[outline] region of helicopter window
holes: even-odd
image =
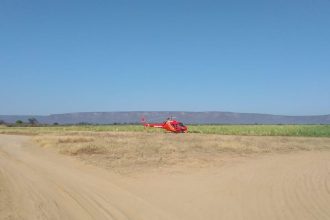
[[[179,123],[179,126],[183,127],[185,125],[183,123]]]

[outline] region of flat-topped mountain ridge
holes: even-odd
[[[76,124],[80,123],[101,124],[133,124],[140,123],[142,116],[149,122],[163,122],[167,117],[172,117],[187,124],[330,124],[330,115],[295,116],[265,114],[253,113],[245,113],[223,112],[218,111],[202,112],[172,111],[122,111],[120,112],[91,112],[69,113],[45,115],[0,115],[0,120],[1,120],[7,123],[14,123],[18,120],[21,120],[27,123],[29,118],[36,118],[39,123],[48,124],[58,123],[61,124]]]

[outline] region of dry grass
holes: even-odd
[[[74,135],[69,136],[55,135],[44,135],[46,136],[39,135],[33,139],[43,147],[54,147],[58,148],[61,153],[73,155],[86,154],[102,153],[106,151],[101,151],[102,147],[100,146],[93,145],[93,143],[95,139],[92,137],[81,136],[80,134],[73,136]]]
[[[222,155],[233,154],[240,156],[249,155],[258,155],[264,153],[275,153],[299,151],[322,150],[326,150],[330,149],[330,138],[283,137],[240,136],[193,134],[146,133],[144,132],[109,132],[105,133],[85,132],[70,133],[39,135],[33,139],[44,147],[55,147],[61,154],[73,155],[78,156],[84,160],[94,164],[101,165],[108,168],[115,169],[138,168],[166,166],[178,165],[179,164],[204,166],[220,159]]]

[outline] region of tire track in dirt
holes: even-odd
[[[329,191],[330,179],[330,151],[311,151],[309,152],[297,152],[285,154],[274,154],[252,158],[244,158],[239,162],[225,164],[224,166],[206,169],[190,175],[170,175],[156,174],[147,176],[137,177],[135,182],[125,187],[129,188],[140,196],[153,203],[170,213],[175,213],[181,219],[306,219],[330,219],[330,195]]]
[[[164,213],[158,208],[139,198],[114,183],[118,176],[110,174],[100,169],[84,165],[80,161],[75,161],[44,149],[40,149],[26,142],[28,139],[24,137],[6,136],[1,136],[0,147],[0,162],[1,184],[5,193],[6,197],[0,196],[0,203],[4,210],[0,215],[0,219],[126,219],[169,219],[173,218]]]

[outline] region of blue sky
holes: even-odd
[[[46,114],[72,112],[148,110],[155,111],[225,111],[299,115],[330,114],[330,1],[284,0],[264,1],[179,1],[46,1],[1,0],[0,5],[0,114]]]

